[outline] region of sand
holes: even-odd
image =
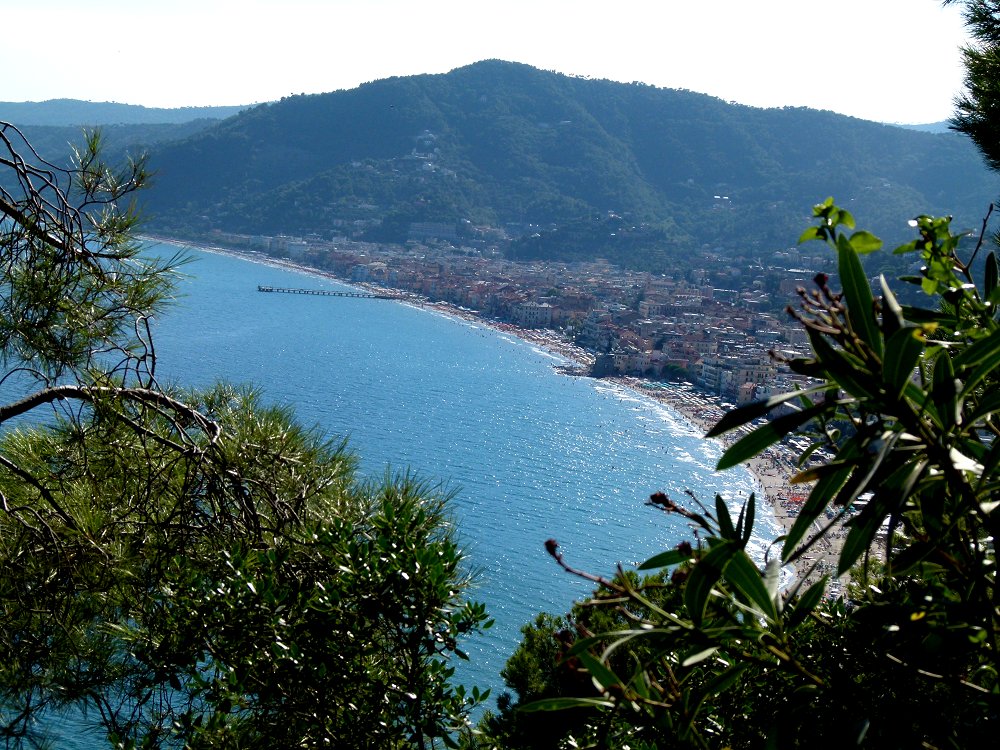
[[[808,495],[810,487],[804,484],[792,484],[790,480],[798,472],[796,448],[779,443],[744,464],[755,479],[765,500],[773,510],[774,516],[783,533],[790,531],[798,516],[799,507]],[[690,386],[672,385],[650,388],[648,382],[634,377],[619,377],[610,380],[668,406],[703,433],[707,433],[725,413],[725,408],[718,398]],[[838,594],[848,577],[836,577],[837,565],[846,530],[839,523],[819,539],[792,567],[793,578],[790,585],[801,575],[809,584],[825,574],[830,574],[829,593]],[[741,428],[716,439],[724,445],[730,445],[747,432]],[[780,554],[780,540],[770,549],[770,554]],[[812,538],[821,527],[814,523],[812,532],[806,535],[806,539]]]

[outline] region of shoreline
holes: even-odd
[[[459,319],[512,335],[566,360],[568,364],[554,367],[561,374],[587,378],[595,355],[562,338],[550,329],[527,329],[511,324],[484,318],[476,311],[458,307],[448,302],[432,301],[418,295],[396,289],[401,303],[432,310],[447,317]],[[783,534],[791,529],[798,514],[798,506],[808,494],[808,489],[791,484],[790,479],[796,472],[794,450],[786,445],[779,444],[743,464],[753,478]],[[615,376],[597,379],[613,383],[668,407],[704,436],[725,413],[720,399],[691,385],[644,380],[633,376]],[[255,263],[293,271],[365,291],[385,292],[386,287],[344,280],[326,271],[292,261],[218,246],[146,235],[141,240],[168,243],[200,251],[232,256]],[[815,566],[815,572],[806,576],[808,583],[829,572],[828,593],[838,594],[846,575],[838,582],[835,574],[840,551],[846,531],[840,525],[832,530],[802,559],[807,566]],[[744,429],[719,438],[712,438],[726,447],[745,433]],[[776,551],[773,542],[770,551]]]
[[[792,484],[791,479],[798,472],[795,449],[779,442],[743,464],[753,477],[764,500],[772,510],[782,535],[787,534],[797,520],[799,508],[809,494],[809,486]],[[724,414],[724,408],[718,398],[692,387],[674,384],[656,384],[633,377],[617,377],[608,379],[668,406],[705,435]],[[829,574],[828,592],[839,593],[848,576],[837,577],[836,572],[846,530],[839,524],[819,540],[809,552],[802,556],[807,584],[815,581],[825,574]],[[744,427],[719,438],[711,438],[728,447],[745,434],[749,429]],[[770,550],[777,552],[781,550],[775,543]],[[817,532],[820,528],[814,523],[814,528]]]

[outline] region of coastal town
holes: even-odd
[[[506,331],[565,358],[564,373],[600,377],[664,403],[706,433],[729,408],[807,385],[804,378],[792,372],[782,360],[807,353],[806,334],[784,309],[798,301],[797,289],[810,287],[814,274],[833,265],[821,251],[805,254],[794,249],[773,253],[766,264],[749,261],[745,269],[725,262],[704,249],[687,260],[683,269],[672,275],[623,270],[608,263],[515,262],[503,259],[493,247],[457,247],[447,240],[412,241],[402,246],[348,240],[328,241],[218,233],[198,247],[243,255],[260,262],[289,265],[351,283],[377,297],[394,297]],[[791,483],[802,447],[788,440],[767,450],[747,464],[780,526],[787,532],[794,523],[809,487]],[[845,530],[840,522],[803,557],[800,575],[810,582],[827,573],[834,576]],[[830,583],[828,595],[836,595],[846,579]],[[729,444],[742,433],[722,437]]]
[[[725,258],[705,248],[679,260],[677,273],[657,274],[622,269],[605,262],[516,262],[504,259],[495,245],[482,240],[460,245],[446,225],[438,229],[422,227],[406,245],[388,245],[343,239],[272,237],[217,233],[207,240],[221,248],[292,261],[362,286],[398,290],[496,324],[545,333],[546,343],[566,349],[594,376],[631,376],[660,381],[690,382],[730,405],[750,402],[794,387],[799,378],[777,362],[806,352],[806,333],[784,310],[797,302],[796,288],[811,288],[813,275],[832,268],[832,257],[822,246],[784,249],[765,258]]]

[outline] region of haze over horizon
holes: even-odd
[[[834,12],[825,4],[772,0],[761,5],[729,0],[700,4],[623,0],[613,7],[593,0],[483,0],[477,3],[431,0],[419,4],[398,0],[111,0],[39,0],[2,9],[9,28],[22,29],[0,48],[0,68],[17,73],[0,82],[0,101],[40,101],[63,98],[167,107],[255,104],[301,93],[325,93],[388,77],[444,72],[485,59],[498,58],[568,74],[701,92],[730,101],[760,107],[805,106],[882,122],[917,124],[947,120],[963,83],[960,47],[967,39],[957,7],[942,8],[939,0],[842,0]]]

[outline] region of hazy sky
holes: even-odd
[[[486,58],[511,60],[570,74],[693,90],[756,106],[808,106],[885,122],[918,123],[947,119],[963,82],[959,50],[966,37],[956,8],[942,9],[938,0],[606,0],[77,0],[0,0],[4,39],[0,47],[0,101],[38,101],[60,97],[167,107],[264,102],[292,94],[334,91],[389,76],[442,72]]]

